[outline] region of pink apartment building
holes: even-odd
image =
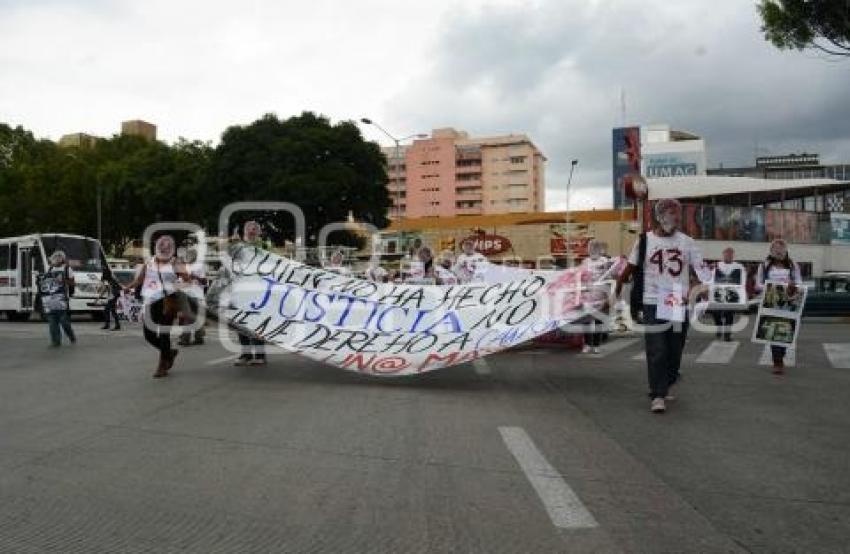
[[[462,215],[478,215],[512,213],[528,213],[545,211],[544,200],[544,156],[525,134],[470,138],[467,133],[450,128],[432,130],[431,138],[416,140],[410,145],[401,147],[397,159],[395,147],[383,148],[388,160],[390,181],[388,187],[392,203],[389,213],[390,218],[447,217]]]

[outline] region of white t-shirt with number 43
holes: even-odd
[[[645,278],[643,300],[645,304],[658,305],[659,297],[663,299],[675,294],[685,301],[690,283],[689,266],[694,268],[696,274],[703,283],[711,282],[711,272],[704,262],[702,254],[691,237],[679,231],[669,236],[661,236],[652,231],[646,233],[647,239],[646,256],[643,269]],[[639,240],[634,246],[628,258],[629,263],[636,266],[638,262]]]

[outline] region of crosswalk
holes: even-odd
[[[752,348],[744,348],[744,345],[749,345],[749,341],[732,341],[728,342],[715,340],[697,349],[691,344],[686,347],[685,358],[691,358],[696,364],[727,364],[735,360],[743,361],[742,356],[751,358],[750,362],[763,366],[772,366],[772,352],[767,344],[755,353]],[[632,338],[615,338],[601,348],[599,354],[591,355],[584,355],[580,357],[603,358],[619,352],[640,342],[638,351],[628,352],[619,354],[630,361],[646,363],[646,356],[641,340]],[[850,342],[845,343],[822,343],[824,354],[830,366],[837,369],[850,369]],[[796,349],[788,347],[784,361],[785,367],[797,367]],[[820,363],[823,359],[818,356]]]

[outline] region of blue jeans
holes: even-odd
[[[76,343],[76,338],[74,332],[71,326],[70,315],[67,310],[51,311],[46,314],[48,322],[51,342],[53,346],[61,346],[61,330],[65,330],[64,331],[71,343]]]

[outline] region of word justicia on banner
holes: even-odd
[[[232,246],[223,266],[223,278],[210,291],[207,302],[211,309],[237,331],[251,335],[307,357],[345,369],[377,375],[402,375],[419,373],[466,362],[516,345],[578,320],[592,312],[599,292],[583,286],[580,271],[544,272],[499,268],[489,271],[482,283],[452,286],[384,284],[341,275],[313,267],[241,243]]]

